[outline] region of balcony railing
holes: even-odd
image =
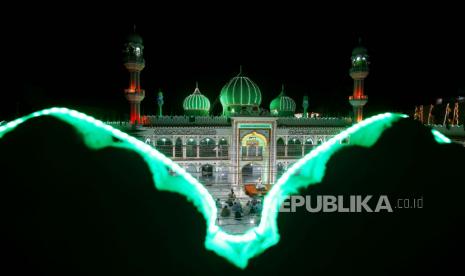
[[[131,56],[124,56],[123,59],[123,63],[140,63],[145,64],[145,61],[143,57]]]
[[[367,100],[368,98],[368,96],[364,95],[362,96],[360,96],[356,98],[353,97],[355,96],[349,96],[349,100]]]
[[[368,65],[364,64],[366,65],[356,65],[350,68],[349,72],[352,73],[358,72],[362,72],[369,71],[369,69]]]

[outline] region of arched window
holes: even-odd
[[[168,157],[172,157],[173,156],[172,149],[173,144],[171,140],[167,138],[159,138],[157,141],[156,145],[156,149],[163,154]]]
[[[260,165],[251,163],[244,166],[241,171],[242,175],[242,183],[245,184],[256,183],[259,177],[262,178],[263,176],[263,169]]]
[[[222,158],[227,158],[229,155],[228,146],[228,142],[225,138],[221,138],[219,141],[219,157]]]
[[[196,140],[192,138],[188,138],[186,142],[186,157],[197,157],[197,147]]]
[[[182,157],[183,155],[183,147],[182,140],[181,138],[177,138],[175,144],[175,157]]]
[[[304,146],[305,154],[309,153],[313,148],[314,147],[314,143],[312,139],[311,138],[307,138],[305,141]]]
[[[202,183],[207,185],[211,185],[212,184],[214,179],[213,176],[213,166],[209,164],[206,164],[201,167],[200,178],[199,178]]]
[[[285,144],[283,139],[281,138],[280,137],[277,141],[277,156],[280,157],[284,157],[285,155]]]
[[[301,142],[299,139],[293,138],[288,140],[288,156],[293,157],[298,157],[302,156],[302,151]]]
[[[209,138],[205,138],[200,141],[200,154],[199,152],[200,157],[215,157],[216,155],[216,147],[215,142],[213,139]]]

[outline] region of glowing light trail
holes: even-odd
[[[369,118],[347,129],[316,148],[297,162],[283,174],[264,199],[264,204],[260,224],[241,235],[234,235],[226,233],[215,223],[217,218],[217,211],[214,200],[205,187],[180,166],[149,145],[86,114],[65,108],[56,107],[36,112],[8,123],[0,127],[0,138],[22,123],[32,118],[47,115],[56,117],[72,125],[81,133],[88,148],[97,149],[108,147],[126,148],[136,151],[146,162],[152,172],[155,186],[158,190],[174,192],[184,195],[188,200],[192,202],[205,218],[207,225],[206,239],[205,244],[206,248],[215,252],[240,268],[245,268],[251,258],[258,255],[268,248],[278,243],[279,237],[277,222],[278,211],[280,206],[288,195],[297,193],[301,189],[320,182],[325,174],[326,163],[333,154],[342,147],[353,145],[371,147],[378,139],[385,129],[389,128],[393,123],[408,116],[398,114],[386,113]],[[437,131],[431,130],[438,143],[450,143],[449,139]],[[339,143],[350,136],[350,145]],[[120,141],[116,142],[112,137],[117,137]]]

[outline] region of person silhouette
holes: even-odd
[[[262,182],[262,180],[260,176],[257,180],[256,189],[260,191],[266,190],[265,189],[266,187],[265,186]]]

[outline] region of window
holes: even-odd
[[[200,141],[200,147],[199,149],[200,153],[199,152],[200,157],[215,157],[216,155],[216,147],[215,142],[213,139],[209,138],[205,138]]]
[[[175,144],[175,157],[182,157],[183,155],[183,147],[181,138],[177,138]]]
[[[213,178],[213,166],[209,164],[208,164],[201,166],[201,171],[200,178],[199,178],[202,183],[207,185],[211,185],[214,179]]]
[[[228,152],[228,142],[225,138],[221,138],[219,142],[219,157],[228,157],[229,153]]]
[[[289,139],[288,144],[288,156],[293,157],[298,157],[302,156],[302,152],[301,141],[295,138],[291,139]]]
[[[307,138],[305,141],[304,148],[305,154],[309,153],[313,148],[314,146],[313,140],[311,138]]]
[[[284,157],[285,155],[285,147],[284,140],[281,138],[280,137],[277,141],[277,156],[280,157]]]
[[[186,157],[197,157],[197,149],[196,140],[192,138],[189,138],[186,143]]]
[[[171,140],[166,138],[161,138],[157,140],[156,145],[156,149],[163,154],[168,157],[172,157],[173,155],[172,149],[173,145]]]

